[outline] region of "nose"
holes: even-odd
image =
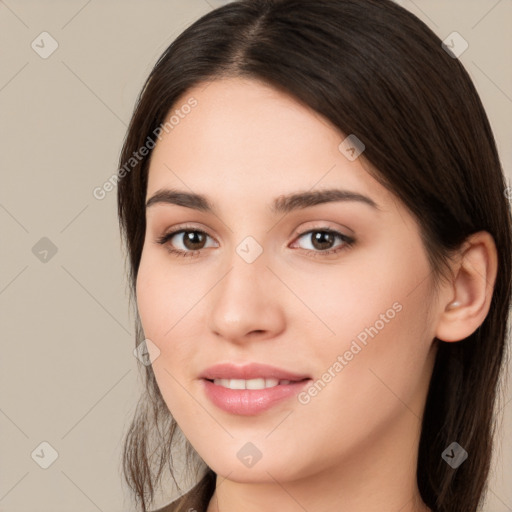
[[[262,340],[273,338],[285,329],[285,311],[282,294],[284,286],[267,266],[266,259],[262,256],[250,264],[235,254],[231,262],[231,266],[217,284],[209,295],[209,308],[208,327],[216,336],[238,344],[257,339]]]

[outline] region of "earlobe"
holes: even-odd
[[[475,332],[485,319],[488,313],[493,293],[497,270],[497,251],[493,237],[488,232],[482,231],[471,235],[466,239],[454,270],[454,278],[449,287],[441,296],[445,299],[439,302],[439,315],[435,337],[442,341],[450,342],[463,340]]]

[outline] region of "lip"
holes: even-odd
[[[204,392],[208,399],[216,406],[229,413],[244,416],[257,415],[275,406],[282,401],[297,395],[311,380],[310,376],[298,374],[272,366],[254,363],[241,366],[230,364],[221,364],[213,366],[204,371],[200,376]],[[241,389],[230,389],[213,383],[213,379],[242,379],[247,380],[257,378],[271,378],[290,381],[290,384],[280,384],[276,386],[259,390]]]
[[[244,379],[246,380],[258,378],[275,378],[281,380],[300,381],[311,377],[305,374],[298,374],[273,366],[264,364],[254,363],[247,364],[242,366],[238,366],[231,363],[224,363],[215,365],[205,370],[198,378],[211,380],[218,379]]]

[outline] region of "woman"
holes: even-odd
[[[483,498],[490,465],[496,394],[505,353],[511,286],[511,217],[504,191],[505,182],[491,129],[476,90],[462,65],[431,30],[410,13],[388,0],[254,0],[233,2],[202,17],[180,35],[159,59],[141,92],[121,154],[118,191],[119,224],[128,250],[132,297],[136,300],[137,347],[147,347],[146,389],[125,440],[124,471],[141,511],[148,510],[164,468],[176,473],[171,448],[184,434],[189,466],[205,472],[195,488],[161,510],[245,511],[476,511]]]

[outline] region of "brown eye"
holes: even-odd
[[[183,231],[178,233],[180,234],[183,233],[182,243],[187,249],[191,250],[195,250],[202,249],[204,245],[207,236],[204,232],[196,231]]]
[[[316,249],[322,250],[329,249],[334,242],[336,238],[333,233],[325,231],[316,231],[312,237],[312,244]]]
[[[302,247],[311,252],[323,253],[326,254],[336,252],[354,243],[354,239],[336,231],[329,229],[314,229],[301,234],[298,239],[305,238],[311,241],[311,247]],[[341,243],[337,246],[332,247],[337,238]]]
[[[199,251],[205,248],[205,244],[209,236],[208,234],[203,231],[195,229],[181,229],[168,233],[157,239],[157,243],[161,244],[166,246],[169,252],[185,256],[194,255]]]

